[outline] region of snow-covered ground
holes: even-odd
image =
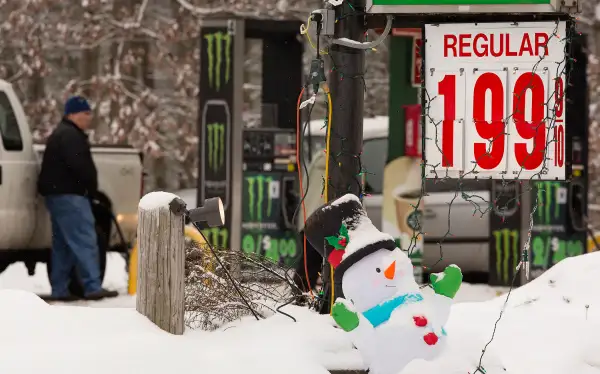
[[[291,306],[281,309],[296,318],[296,323],[281,313],[259,322],[247,318],[215,332],[189,331],[182,337],[171,336],[161,331],[134,311],[134,298],[126,295],[126,276],[122,259],[111,255],[105,285],[119,290],[125,295],[116,299],[86,304],[97,308],[48,305],[28,291],[0,290],[0,373],[43,373],[47,374],[92,373],[152,373],[179,372],[240,373],[327,373],[326,369],[360,369],[363,363],[344,332],[335,328],[330,316],[321,316],[301,308]],[[600,374],[600,341],[595,337],[600,331],[600,253],[592,253],[563,261],[532,283],[513,291],[482,364],[486,374]],[[482,350],[492,335],[495,323],[504,305],[506,295],[496,297],[497,290],[484,286],[466,284],[459,293],[446,329],[449,335],[448,348],[440,358],[433,362],[413,361],[401,374],[475,374]],[[0,276],[0,288],[14,288],[45,294],[49,289],[44,267],[38,266],[38,275],[28,278],[24,267],[13,265]]]
[[[121,296],[115,298],[92,302],[82,301],[74,303],[69,303],[69,305],[86,305],[94,307],[128,307],[135,308],[135,296],[130,296],[127,294],[128,280],[128,275],[125,268],[125,261],[121,255],[117,253],[111,252],[107,254],[107,267],[103,286],[110,289],[117,290]],[[47,275],[46,264],[37,264],[35,275],[30,277],[27,273],[26,267],[21,263],[17,263],[12,265],[0,275],[0,289],[17,289],[32,292],[39,295],[50,294],[51,289]]]

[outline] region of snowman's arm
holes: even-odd
[[[375,329],[369,320],[361,313],[356,311],[353,304],[347,300],[340,298],[339,297],[334,305],[335,308],[337,304],[338,311],[343,311],[342,315],[347,312],[357,317],[356,323],[352,325],[351,329],[344,328],[344,321],[338,321],[340,317],[339,313],[336,317],[335,312],[333,314],[337,324],[348,333],[352,342],[357,349],[362,352],[367,352],[373,349],[375,345]]]
[[[359,334],[363,334],[373,329],[372,324],[360,313],[356,311],[353,304],[347,300],[342,298],[337,298],[332,310],[332,315],[336,323],[344,330],[351,333],[358,332]]]
[[[435,293],[431,300],[431,306],[435,311],[436,319],[442,327],[448,319],[453,301],[453,299],[460,288],[463,278],[462,273],[459,267],[453,264],[446,267],[442,273],[434,273],[430,275],[430,280]]]
[[[453,302],[453,299],[446,296],[440,294],[434,293],[429,300],[431,309],[435,316],[435,320],[439,326],[444,326],[448,320]]]

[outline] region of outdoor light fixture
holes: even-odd
[[[202,206],[189,210],[188,214],[190,221],[196,224],[202,229],[223,226],[225,223],[225,213],[222,201],[219,197],[213,197],[215,198],[206,199],[202,205]]]
[[[224,207],[222,201],[219,197],[213,197],[215,198],[206,199],[202,206],[188,210],[185,202],[181,198],[176,198],[171,201],[169,205],[171,212],[177,215],[185,214],[185,224],[192,223],[199,229],[203,229],[223,226],[225,223],[225,216]]]

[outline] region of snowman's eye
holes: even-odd
[[[377,273],[380,273],[381,271],[381,269],[379,268],[377,268],[375,269]]]

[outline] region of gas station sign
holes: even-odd
[[[425,84],[426,88],[425,141],[426,174],[428,178],[440,177],[498,179],[526,179],[565,180],[565,103],[564,92],[566,79],[565,36],[566,22],[550,21],[551,22],[432,24],[425,25]]]
[[[422,13],[426,14],[435,13],[454,13],[458,14],[481,13],[561,13],[567,10],[576,11],[578,4],[578,0],[569,0],[565,1],[559,0],[367,0],[367,6],[366,8],[368,13]]]

